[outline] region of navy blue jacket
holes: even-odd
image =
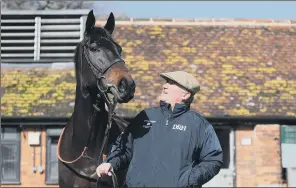
[[[189,109],[188,105],[182,104],[176,104],[172,112],[169,103],[161,102],[159,107],[150,108],[142,111],[137,115],[131,123],[128,131],[120,136],[106,160],[112,164],[114,170],[128,168],[126,179],[126,185],[129,187],[180,187],[195,186],[200,187],[211,179],[219,172],[223,162],[222,150],[219,141],[211,124],[199,114]]]

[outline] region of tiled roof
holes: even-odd
[[[195,75],[201,84],[201,91],[196,95],[192,108],[207,116],[222,116],[226,115],[235,116],[296,116],[296,26],[265,26],[249,26],[198,25],[156,25],[118,24],[114,36],[115,40],[123,46],[123,55],[137,84],[136,94],[134,99],[127,104],[121,105],[118,111],[132,116],[143,108],[159,105],[158,98],[163,82],[158,73],[177,70],[184,70]],[[1,81],[2,92],[1,105],[2,116],[69,116],[73,110],[73,104],[75,96],[75,81],[73,68],[54,69],[48,68],[2,68]]]
[[[282,26],[296,26],[296,20],[281,20],[267,19],[269,20],[263,19],[226,19],[222,18],[216,19],[217,18],[207,19],[184,19],[174,18],[170,19],[162,18],[125,18],[116,21],[116,25],[167,25],[165,26],[172,25],[183,25],[216,26],[242,26],[246,27],[248,26],[252,27],[273,26],[277,26],[275,27]],[[102,19],[103,18],[98,18],[97,25],[104,25],[106,21],[106,18]]]

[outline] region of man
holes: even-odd
[[[190,105],[194,98],[194,95],[199,91],[200,87],[196,79],[188,73],[181,71],[174,72],[162,73],[159,75],[166,80],[160,98],[160,107],[154,107],[141,111],[134,119],[131,123],[127,132],[121,135],[117,142],[113,147],[111,154],[107,157],[106,162],[97,167],[97,173],[99,177],[106,175],[110,175],[110,170],[116,170],[128,168],[126,179],[126,187],[182,187],[193,186],[200,187],[214,177],[219,172],[223,162],[222,150],[219,141],[211,124],[198,113],[190,109]]]

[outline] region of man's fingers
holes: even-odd
[[[109,169],[107,167],[104,171],[105,174],[107,175],[109,173]]]
[[[110,175],[112,175],[110,171],[111,169],[112,171],[111,165],[110,165],[103,164],[99,166],[96,171],[97,171],[97,174],[99,178],[103,176],[104,175],[112,176]]]
[[[99,170],[96,171],[96,172],[99,178],[101,177],[101,174]]]

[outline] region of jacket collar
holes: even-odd
[[[186,105],[182,103],[176,103],[172,112],[171,105],[169,103],[162,101],[160,101],[160,106],[163,112],[170,113],[172,118],[177,117],[186,112],[190,109],[190,106],[188,105]]]

